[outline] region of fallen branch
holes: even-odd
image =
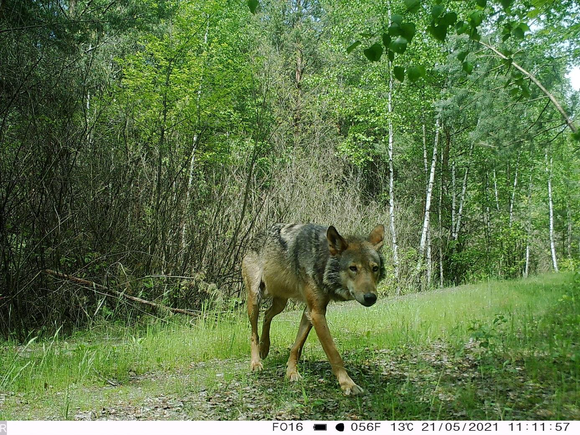
[[[168,307],[164,305],[133,296],[120,292],[98,283],[62,273],[54,271],[49,269],[45,269],[44,272],[49,275],[70,281],[92,289],[99,289],[105,291],[111,296],[116,296],[121,297],[162,310],[167,310],[174,313],[183,314],[196,317],[199,313],[183,309]]]

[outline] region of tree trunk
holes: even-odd
[[[444,176],[443,165],[441,165],[441,180],[439,196],[438,225],[439,223],[439,269],[440,287],[444,287],[444,278],[443,255],[443,234],[442,219],[443,187],[443,180]]]
[[[426,266],[427,283],[427,287],[430,287],[431,283],[432,269],[432,265],[431,261],[432,258],[431,231],[429,227],[427,238]],[[425,177],[426,193],[427,194],[429,187],[429,173],[427,151],[427,147],[426,126],[424,121],[422,126],[423,138],[423,157]]]
[[[552,261],[553,269],[558,273],[558,267],[555,244],[554,227],[553,207],[552,184],[552,159],[551,155],[548,160],[548,150],[546,150],[546,170],[548,177],[547,185],[548,187],[549,216],[549,230],[550,246]]]
[[[499,213],[500,209],[499,202],[499,198],[497,184],[497,179],[495,167],[493,171],[494,191],[496,207],[496,209]]]
[[[528,195],[528,219],[527,226],[526,245],[525,262],[525,266],[523,276],[525,278],[527,278],[529,274],[529,268],[530,246],[531,235],[532,223],[532,209],[531,202],[532,198],[533,180],[532,176],[533,172],[530,172],[529,188]]]
[[[186,199],[184,208],[185,212],[185,216],[183,217],[183,221],[181,235],[181,245],[182,259],[186,251],[186,241],[188,221],[187,211],[189,208],[193,183],[195,164],[195,153],[198,145],[201,111],[200,103],[201,101],[202,89],[204,78],[204,68],[205,64],[203,62],[199,86],[197,91],[196,100],[197,98],[196,107],[197,114],[196,129],[192,142],[192,150],[190,156],[190,161],[188,175],[188,182],[186,192]],[[206,28],[204,35],[204,49],[207,49],[208,36],[209,30],[209,16],[208,18]]]
[[[419,251],[419,257],[416,269],[416,273],[420,271],[425,254],[430,224],[430,213],[432,194],[433,189],[437,157],[437,152],[440,130],[440,121],[438,116],[436,120],[434,146],[428,185],[426,195],[424,219]]]
[[[389,82],[388,105],[388,128],[389,132],[388,143],[389,171],[389,212],[392,241],[393,261],[394,273],[398,288],[397,293],[400,293],[399,280],[399,268],[398,247],[395,223],[394,183],[393,158],[393,143],[394,135],[392,119],[393,111],[392,103],[393,85],[393,75],[391,66],[389,62]]]
[[[293,128],[294,144],[295,146],[299,144],[301,136],[302,116],[302,84],[305,67],[303,44],[302,40],[298,39],[296,42],[296,54],[294,75],[295,95],[295,102],[293,118]],[[296,10],[298,15],[295,26],[298,30],[295,34],[299,35],[303,34],[301,30],[303,17],[302,4],[302,0],[296,0]]]
[[[471,164],[471,158],[474,147],[474,144],[472,143],[469,154],[468,164],[465,171],[459,203],[459,208],[457,213],[456,224],[453,230],[453,240],[457,240],[460,229],[461,221],[463,213],[463,209],[465,201],[467,185],[468,176]]]
[[[516,163],[512,193],[510,200],[509,209],[509,227],[513,226],[512,225],[513,217],[513,209],[515,201],[515,197],[518,179],[519,166],[519,162],[520,156],[518,153],[518,157]]]
[[[570,206],[570,203],[569,198],[566,203],[567,227],[567,233],[566,248],[567,256],[570,260],[572,257],[572,245],[573,227],[572,214]]]
[[[452,192],[451,193],[452,197],[451,216],[451,229],[452,239],[454,239],[456,223],[456,214],[455,216],[456,208],[456,179],[455,162],[452,162],[451,178],[452,182],[451,187]]]

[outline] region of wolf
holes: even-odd
[[[261,360],[268,355],[270,346],[270,327],[273,317],[283,311],[289,299],[305,302],[306,306],[303,312],[295,342],[291,349],[287,365],[286,377],[292,381],[301,379],[297,366],[303,346],[313,326],[341,388],[346,395],[363,394],[363,389],[354,383],[345,369],[343,361],[331,336],[325,315],[329,301],[355,300],[368,308],[377,301],[377,285],[385,276],[384,259],[380,252],[384,238],[384,225],[377,225],[366,238],[358,236],[341,236],[334,226],[324,226],[313,224],[274,224],[257,240],[242,260],[242,275],[247,293],[247,306],[251,329],[251,372],[264,369]],[[265,298],[272,298],[271,307],[266,311],[260,341],[258,331],[258,319],[260,302]]]

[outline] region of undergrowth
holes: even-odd
[[[314,332],[308,338],[299,368],[305,379],[296,385],[283,380],[287,352],[294,339],[301,313],[293,310],[282,314],[273,321],[271,356],[264,361],[265,371],[257,375],[249,375],[249,326],[244,310],[221,313],[206,312],[196,321],[177,317],[149,320],[133,326],[104,322],[64,338],[58,331],[51,339],[32,338],[24,345],[3,342],[0,355],[0,418],[72,418],[83,410],[105,409],[113,403],[157,397],[194,395],[200,404],[196,409],[180,408],[177,415],[162,418],[266,418],[455,419],[578,418],[580,401],[580,339],[580,278],[572,274],[556,274],[515,281],[496,281],[384,299],[369,309],[350,302],[329,307],[328,323],[351,376],[367,393],[360,398],[343,397]],[[209,404],[207,413],[201,413],[200,407]],[[245,396],[248,389],[253,392],[253,400]],[[255,405],[263,395],[263,406]]]

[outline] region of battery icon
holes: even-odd
[[[314,431],[326,431],[327,429],[327,424],[314,424]]]

